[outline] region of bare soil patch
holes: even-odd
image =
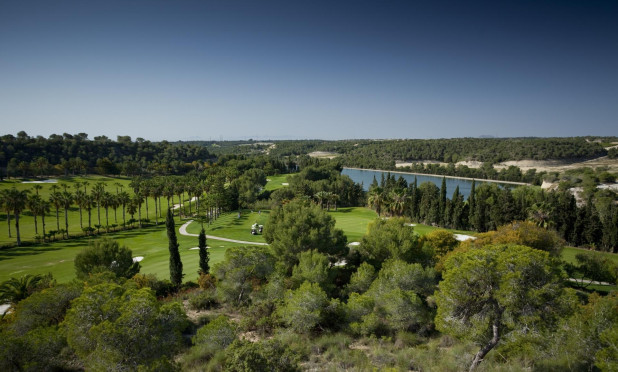
[[[319,151],[315,151],[310,153],[309,152],[308,156],[316,158],[325,158],[332,159],[340,155],[338,154],[333,152]]]
[[[494,164],[494,169],[499,170],[513,166],[517,166],[524,172],[534,168],[539,172],[545,171],[548,172],[562,172],[571,169],[586,167],[594,168],[607,166],[610,172],[618,172],[618,159],[610,159],[605,156],[589,160],[581,161],[553,160],[530,160],[508,161]],[[411,166],[415,164],[438,164],[445,167],[449,164],[433,160],[416,160],[414,161],[397,161],[396,167],[402,167]],[[464,165],[470,168],[479,168],[484,164],[479,161],[460,161],[455,164],[456,166],[460,165]]]

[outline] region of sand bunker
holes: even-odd
[[[140,262],[145,258],[142,256],[136,256],[138,257],[133,257],[133,262]]]
[[[55,179],[47,179],[49,180],[45,180],[29,181],[22,181],[22,183],[27,184],[31,184],[36,183],[34,184],[49,183],[55,183],[59,182]]]
[[[199,247],[192,247],[194,248],[189,248],[189,250],[199,250]],[[208,246],[206,248],[208,249],[212,247]]]
[[[358,242],[352,242],[347,245],[349,246],[358,246],[362,243]]]
[[[453,234],[456,239],[456,240],[460,241],[464,241],[472,239],[472,240],[476,239],[476,237],[468,235],[460,234]]]

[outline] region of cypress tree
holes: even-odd
[[[175,224],[172,212],[170,208],[168,211],[166,221],[167,234],[169,242],[170,262],[169,261],[170,276],[170,280],[175,287],[179,288],[182,282],[183,272],[183,266],[180,257],[179,250],[179,246],[176,235],[175,230]]]
[[[378,187],[378,183],[374,173],[373,178],[373,180],[370,186],[370,189],[377,187]]]
[[[199,257],[199,265],[200,269],[199,274],[209,274],[209,253],[207,250],[206,235],[203,226],[198,237]]]
[[[457,229],[461,224],[461,215],[463,207],[460,198],[459,185],[457,185],[453,194],[451,201],[451,207],[449,211],[448,219],[448,223],[452,227]]]
[[[446,191],[447,193],[445,177],[443,177],[440,191],[440,195],[438,211],[438,217],[439,219],[438,224],[441,226],[445,226],[448,219],[446,216]]]
[[[476,193],[475,188],[475,180],[473,180],[472,183],[470,193],[468,198],[469,212],[468,220],[470,225],[473,225],[474,215],[476,211],[475,194]]]

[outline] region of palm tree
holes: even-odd
[[[43,188],[43,186],[39,184],[35,184],[33,187],[37,196],[39,195],[39,191]]]
[[[149,215],[148,198],[150,196],[151,190],[151,183],[147,181],[143,181],[141,191],[145,201],[144,201],[146,212],[146,220],[150,219],[149,218]]]
[[[405,191],[399,192],[392,191],[390,194],[390,198],[391,202],[390,205],[391,213],[394,215],[402,216],[408,204],[408,197]]]
[[[192,196],[196,198],[196,214],[199,215],[200,203],[200,198],[204,191],[204,189],[203,184],[198,180],[200,179],[196,179],[195,182],[194,187],[192,191]]]
[[[143,227],[142,226],[141,215],[141,207],[144,201],[144,199],[141,193],[139,192],[133,195],[132,201],[136,208],[137,207],[139,228]]]
[[[117,210],[120,205],[118,194],[112,194],[111,197],[111,206],[114,210],[114,222],[117,226],[118,221],[117,220]]]
[[[68,216],[68,210],[73,203],[74,199],[73,194],[65,190],[61,193],[61,199],[60,197],[61,205],[62,205],[64,209],[65,225],[66,236],[68,239],[69,235]]]
[[[126,222],[125,211],[128,204],[130,203],[131,199],[129,195],[126,191],[121,191],[118,195],[118,203],[122,206],[123,226],[126,226]]]
[[[178,194],[179,200],[179,218],[182,218],[183,211],[182,207],[182,196],[184,193],[185,189],[185,185],[183,181],[179,179],[178,179],[174,186],[174,189],[177,196]]]
[[[151,183],[151,187],[149,188],[151,195],[154,199],[155,209],[155,224],[158,225],[158,215],[160,212],[160,198],[163,192],[163,186],[160,181],[159,179],[155,180]]]
[[[167,200],[167,208],[169,211],[170,207],[170,198],[172,202],[173,205],[174,190],[174,186],[173,181],[169,178],[167,178],[166,181],[163,192],[164,196],[166,196]]]
[[[380,216],[382,208],[384,204],[385,200],[383,189],[380,187],[374,187],[376,188],[372,188],[369,192],[368,198],[368,202],[370,207],[375,209],[378,214],[378,216]]]
[[[92,189],[91,194],[93,198],[96,203],[97,207],[98,225],[101,225],[100,210],[102,198],[105,191],[105,187],[103,182],[97,182],[93,188]]]
[[[38,211],[37,206],[42,200],[42,198],[37,194],[33,195],[29,195],[29,196],[26,202],[26,208],[29,209],[32,213],[34,218],[35,234],[36,235],[38,235],[38,219],[37,221]]]
[[[60,230],[59,223],[59,210],[62,205],[61,197],[61,193],[58,191],[58,187],[54,184],[52,187],[52,192],[49,199],[50,203],[55,207],[56,213],[57,229],[55,230]]]
[[[334,202],[334,206],[336,212],[337,210],[337,202],[339,199],[339,195],[335,193],[331,192],[329,192],[328,195],[328,209],[330,209],[330,204]]]
[[[8,188],[0,191],[0,205],[5,212],[6,212],[7,216],[8,234],[10,239],[12,237],[11,230],[11,210],[9,204],[5,203],[8,197],[9,192]]]
[[[108,192],[104,192],[101,200],[101,204],[105,209],[106,229],[107,233],[109,231],[108,210],[111,205],[112,207],[113,201],[113,196],[112,194]]]
[[[127,212],[131,215],[131,219],[130,220],[131,226],[133,225],[134,217],[134,215],[137,210],[137,206],[135,200],[136,199],[130,199],[126,206],[127,210]]]
[[[88,215],[88,228],[92,228],[91,219],[91,212],[95,202],[93,196],[91,195],[86,194],[86,195],[83,202],[84,202],[83,208],[87,209]]]
[[[324,209],[324,202],[327,198],[327,192],[325,191],[319,191],[313,196],[317,199],[321,209]]]
[[[88,201],[88,199],[87,201],[88,196],[85,192],[78,187],[75,193],[75,198],[74,196],[75,202],[79,207],[80,227],[81,228],[83,228],[82,217],[82,210]]]
[[[8,302],[13,306],[34,292],[44,278],[45,277],[39,274],[35,275],[28,274],[19,278],[13,277],[6,281],[0,284],[0,303]]]
[[[34,206],[36,210],[36,215],[40,215],[41,216],[42,224],[42,230],[43,235],[44,239],[46,235],[46,230],[45,215],[50,212],[50,203],[46,200],[40,198],[38,203]],[[35,213],[34,210],[33,213]]]
[[[16,237],[18,246],[22,245],[21,244],[20,234],[19,219],[20,213],[25,209],[28,198],[29,190],[18,190],[14,187],[11,189],[9,189],[5,196],[4,205],[12,212],[15,217]]]

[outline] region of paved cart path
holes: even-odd
[[[238,240],[231,239],[220,237],[210,235],[206,235],[206,238],[209,239],[217,240],[236,243],[242,244],[255,245],[268,245],[267,243],[255,242],[253,242]],[[181,235],[189,236],[193,236],[195,237],[199,236],[198,234],[194,234],[188,233],[186,229],[187,229],[188,225],[194,221],[192,219],[184,224],[179,228],[179,231]]]

